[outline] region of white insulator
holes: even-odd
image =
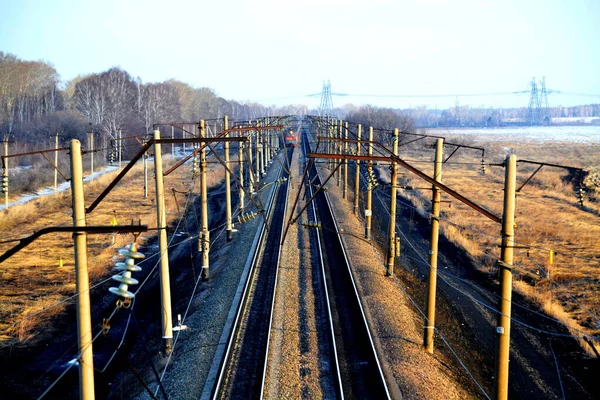
[[[129,298],[133,298],[136,296],[131,292],[127,291],[127,285],[121,285],[117,288],[113,287],[109,288],[109,291],[114,294],[122,297]]]
[[[129,249],[121,249],[118,251],[120,255],[121,255],[135,259],[141,259],[145,258],[145,255],[141,253],[133,251],[132,251]]]
[[[143,271],[141,267],[135,265],[131,265],[128,263],[121,262],[117,262],[115,268],[116,270],[123,271],[138,272]]]
[[[115,275],[111,278],[114,280],[127,285],[135,285],[139,283],[138,280],[135,279],[128,276],[124,276],[128,273],[127,272],[123,275]]]

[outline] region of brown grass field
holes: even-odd
[[[502,163],[507,154],[514,153],[521,159],[540,161],[590,169],[586,183],[589,187],[583,207],[579,205],[573,188],[577,182],[567,170],[545,167],[517,195],[516,222],[516,242],[530,249],[515,249],[515,264],[540,276],[541,280],[534,280],[518,273],[514,274],[514,288],[540,305],[543,310],[568,325],[574,334],[599,334],[600,289],[600,203],[591,189],[598,186],[598,167],[600,163],[600,145],[541,142],[520,143],[486,142],[484,138],[447,137],[454,143],[463,143],[486,148],[486,163]],[[51,234],[43,237],[2,264],[0,270],[0,346],[27,346],[45,337],[54,317],[64,312],[75,292],[72,239],[69,234]],[[494,275],[496,271],[495,263],[499,256],[500,226],[443,193],[442,199],[451,202],[442,204],[442,233],[465,249],[479,269]],[[488,166],[484,175],[480,173],[480,153],[461,148],[444,166],[442,182],[499,216],[502,212],[504,167]],[[88,224],[108,224],[116,211],[117,220],[122,224],[140,221],[150,227],[156,226],[154,195],[153,165],[149,162],[149,185],[148,198],[143,198],[141,165],[136,166],[88,218]],[[0,230],[3,241],[21,238],[47,226],[72,224],[70,193],[66,192],[1,211]],[[117,235],[115,244],[111,245],[111,235],[89,235],[88,240],[89,266],[92,285],[109,278],[118,248],[133,240],[133,235]],[[186,196],[178,194],[176,203],[170,189],[189,190],[191,166],[185,164],[165,180],[168,221],[179,218],[177,208],[182,206]],[[418,143],[399,148],[401,157],[427,173],[432,174],[433,150]],[[420,207],[422,213],[428,213],[431,193],[426,184],[404,171],[400,179],[400,184],[411,184],[422,189],[418,191],[400,191]],[[86,185],[86,205],[90,203],[117,173],[114,172]],[[519,163],[517,188],[537,166]],[[210,178],[209,187],[222,181],[223,169],[215,166]],[[389,180],[389,170],[381,166],[383,180]],[[549,265],[549,250],[555,251],[554,264]],[[152,230],[138,239],[142,242],[153,236]],[[7,250],[14,243],[2,243],[0,252]],[[448,145],[446,155],[452,150]]]
[[[507,154],[516,154],[518,159],[544,162],[583,168],[590,171],[586,179],[587,191],[583,207],[579,204],[574,188],[578,181],[568,170],[545,166],[517,195],[515,245],[529,248],[515,248],[515,265],[539,275],[541,279],[536,280],[516,272],[514,276],[514,289],[537,303],[547,313],[567,325],[574,335],[581,336],[582,331],[589,335],[600,335],[600,210],[598,178],[598,167],[600,163],[600,145],[589,144],[540,142],[520,143],[486,142],[483,136],[476,141],[463,137],[447,137],[447,141],[484,147],[486,151],[486,163],[502,163]],[[500,254],[500,226],[444,193],[441,200],[451,202],[442,204],[441,229],[446,237],[466,250],[480,270],[494,275],[497,271],[495,264]],[[504,170],[502,166],[486,166],[485,175],[480,172],[480,152],[462,148],[443,167],[443,183],[497,215],[502,216]],[[427,214],[430,210],[431,190],[426,189],[429,185],[403,170],[399,184],[411,184],[421,189],[416,191],[400,190],[402,194],[419,206],[420,212]],[[410,145],[402,148],[399,155],[416,167],[432,175],[434,150]],[[537,165],[518,163],[517,189],[532,174]],[[555,252],[553,265],[549,261],[549,249]],[[454,147],[446,146],[444,159]],[[583,345],[588,352],[592,351],[588,345]],[[388,177],[389,172],[380,168]]]
[[[52,321],[74,302],[75,291],[73,249],[73,244],[70,234],[49,234],[42,237],[4,262],[0,266],[0,347],[11,346],[26,346],[34,344],[51,334]],[[87,215],[87,225],[108,225],[115,215],[119,224],[139,223],[145,224],[151,229],[156,227],[156,217],[153,163],[148,162],[148,198],[143,198],[143,169],[140,161],[93,212]],[[44,227],[72,224],[70,191],[60,194],[45,197],[22,205],[13,206],[0,212],[0,229],[2,241],[23,238]],[[88,235],[88,264],[91,286],[110,278],[118,249],[134,240],[133,234],[117,235],[112,245],[112,234],[104,235]],[[178,219],[185,203],[185,193],[173,195],[171,188],[187,192],[191,186],[191,165],[185,164],[165,178],[165,196],[168,224]],[[85,185],[86,200],[88,206],[119,172],[115,171]],[[209,173],[209,188],[223,179],[223,168],[209,167],[215,171]],[[150,231],[138,237],[138,243],[143,243],[154,235],[156,231]],[[0,247],[2,253],[12,247],[15,243],[2,243]],[[168,158],[164,161],[166,168],[173,164]],[[197,179],[192,192],[198,194]]]

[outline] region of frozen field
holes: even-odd
[[[482,140],[488,141],[535,142],[543,141],[554,142],[572,142],[581,143],[600,144],[600,126],[537,126],[535,127],[515,127],[493,128],[427,128],[427,134],[443,136],[447,136],[452,135],[467,136],[476,141],[480,136]]]

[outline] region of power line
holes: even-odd
[[[592,336],[581,330],[572,328],[562,322],[546,316],[544,317],[554,321],[565,327],[582,333],[584,335],[578,336],[567,334],[562,334],[541,329],[532,326],[511,316],[511,320],[530,329],[553,336],[561,337],[578,338],[588,337],[598,340],[600,337]],[[473,301],[489,309],[499,315],[504,315],[501,311],[490,305],[482,301],[477,299],[468,293],[451,284],[443,275],[452,275],[444,271],[438,270],[440,277],[448,286],[469,298]],[[421,259],[424,264],[429,268],[432,268],[429,264],[416,248],[414,245],[400,229],[398,232],[403,236],[405,240],[413,250]],[[511,303],[538,315],[544,315],[526,307],[510,301]],[[385,210],[388,211],[384,203],[379,196],[377,196]],[[486,291],[485,289],[481,288],[481,289]],[[461,280],[463,279],[456,277]]]

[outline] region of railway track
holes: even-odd
[[[343,399],[372,398],[384,399],[390,396],[354,281],[347,256],[342,244],[326,193],[321,191],[308,209],[308,220],[319,221],[325,229],[316,230],[311,244],[318,254],[321,288],[314,296],[322,296],[324,306],[315,311],[323,314],[321,318],[327,321],[327,334],[321,335],[321,340],[328,340],[329,354],[321,355],[331,371],[325,378],[332,381],[327,383],[335,397]],[[288,184],[286,180],[273,192],[268,211],[268,230],[263,227],[250,272],[244,287],[244,291],[219,370],[218,376],[210,393],[211,399],[230,399],[263,398],[268,367],[269,352],[281,249],[281,243],[287,206]],[[309,170],[309,181],[320,186],[318,171],[314,167]],[[287,178],[288,174],[283,168],[279,178]],[[312,197],[312,189],[309,184],[307,198]]]
[[[370,332],[368,324],[351,270],[349,261],[339,234],[333,211],[326,192],[321,191],[315,199],[316,215],[323,228],[319,232],[320,246],[327,251],[321,251],[329,304],[331,304],[332,316],[332,328],[340,377],[341,397],[349,399],[368,398],[387,399],[391,398],[384,375]],[[311,179],[317,186],[321,184],[321,180],[314,165],[309,171]]]
[[[253,259],[239,307],[228,342],[224,359],[221,365],[216,383],[212,391],[211,398],[215,399],[246,398],[260,398],[262,394],[265,367],[268,354],[268,346],[272,308],[276,285],[280,251],[280,244],[287,202],[288,182],[284,180],[273,192],[267,213],[269,230],[263,225],[257,249]],[[282,168],[279,178],[284,179],[288,178],[288,173]],[[293,148],[285,150],[291,158]]]

